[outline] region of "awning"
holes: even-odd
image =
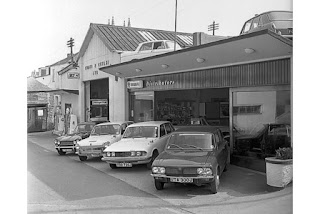
[[[252,33],[217,41],[176,51],[132,61],[117,64],[100,68],[102,71],[115,76],[126,78],[149,76],[172,73],[206,69],[217,67],[222,67],[245,63],[249,63],[280,58],[287,58],[292,56],[292,41],[268,30],[264,30]]]

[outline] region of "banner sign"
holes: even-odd
[[[139,80],[135,81],[128,81],[127,83],[127,87],[128,89],[139,88],[143,88],[143,80]]]
[[[68,79],[79,79],[80,77],[80,73],[76,72],[69,72],[67,73],[68,77],[67,75]]]

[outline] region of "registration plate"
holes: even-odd
[[[63,149],[64,152],[73,151],[72,149]]]
[[[193,181],[193,179],[191,178],[170,178],[171,183],[172,182],[185,183],[192,183]]]
[[[117,163],[116,166],[119,167],[132,167],[132,163]]]
[[[99,154],[91,154],[92,157],[99,157],[101,155]]]

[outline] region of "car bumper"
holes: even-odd
[[[203,184],[210,183],[214,181],[215,176],[182,176],[176,175],[178,176],[171,176],[156,174],[151,174],[151,176],[153,176],[155,180],[162,182],[169,183],[177,183],[175,180],[175,182],[171,181],[171,179],[180,178],[187,178],[192,179],[192,182],[187,182],[190,183],[199,184]],[[179,183],[181,182],[177,182]]]
[[[55,146],[55,149],[58,150],[66,152],[75,152],[76,150],[75,146]]]
[[[90,149],[86,150],[80,149],[77,148],[75,153],[80,156],[95,157],[101,157],[103,156],[103,152],[101,151],[93,151],[95,150],[91,151]]]
[[[124,163],[130,163],[134,165],[141,164],[146,164],[150,162],[151,161],[151,157],[102,157],[101,161],[105,161],[111,164]]]

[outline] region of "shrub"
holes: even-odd
[[[280,148],[276,150],[276,159],[286,160],[288,159],[292,159],[293,157],[293,151],[291,147],[288,147],[284,148]]]

